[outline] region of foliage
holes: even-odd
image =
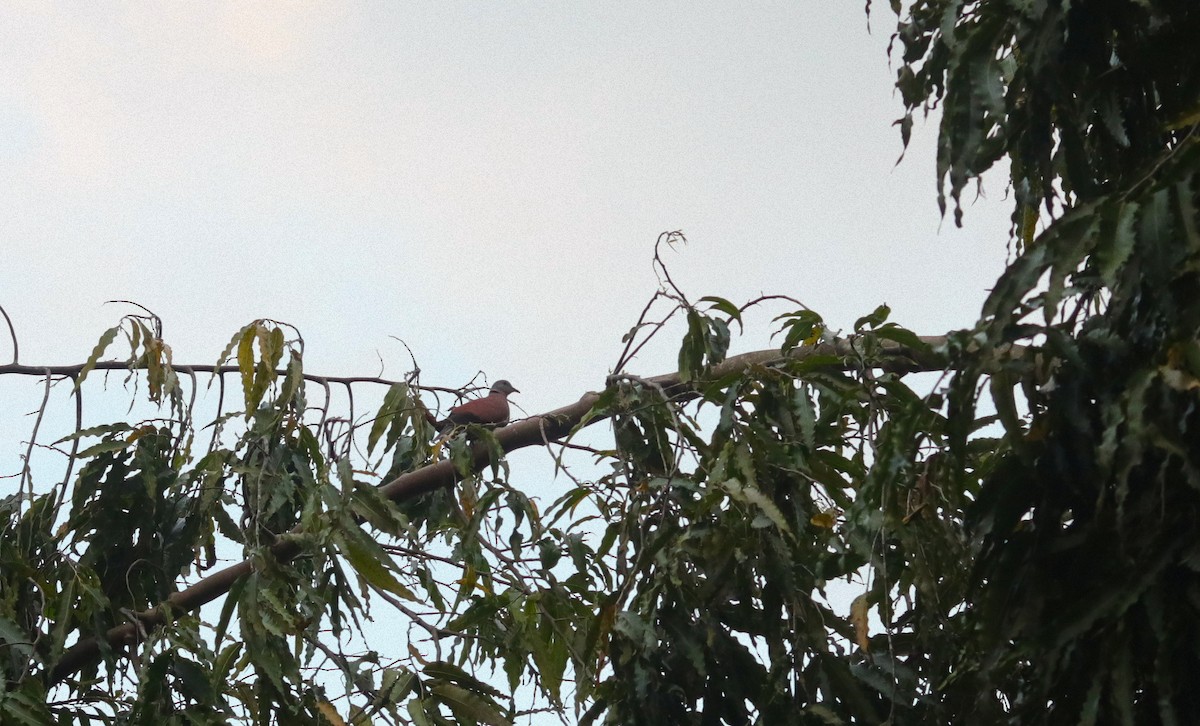
[[[966,496],[979,479],[942,482],[947,471],[935,453],[945,446],[945,419],[894,372],[874,373],[885,339],[916,337],[885,321],[886,308],[862,320],[852,339],[854,359],[815,355],[706,379],[697,412],[674,411],[660,390],[629,381],[609,390],[598,404],[613,412],[623,466],[610,478],[609,525],[604,542],[614,542],[620,579],[599,627],[609,630],[612,675],[596,691],[611,723],[829,723],[851,718],[869,724],[925,712],[936,677],[950,665],[937,631],[958,626],[952,608],[961,601],[968,581],[960,564],[971,555],[961,526]],[[836,580],[857,581],[864,570],[872,573],[849,611],[837,612],[825,593]],[[883,630],[868,623],[868,613],[883,623]],[[976,457],[982,473],[988,454]],[[713,417],[710,430],[696,422]]]
[[[916,0],[900,23],[895,38],[901,46],[897,87],[908,111],[899,123],[907,145],[916,110],[941,107],[938,153],[939,199],[945,209],[944,186],[948,181],[957,221],[961,224],[960,196],[965,186],[1003,159],[1007,159],[1015,202],[1013,220],[1022,242],[1032,242],[1039,206],[1068,208],[1134,188],[1152,178],[1165,150],[1176,146],[1200,121],[1200,30],[1200,11],[1191,0],[1105,0],[1085,3],[1039,0]],[[899,14],[899,0],[891,4]]]
[[[921,104],[943,103],[938,165],[956,201],[965,183],[1006,156],[1015,197],[1014,223],[1021,252],[997,283],[976,329],[958,337],[959,367],[950,398],[951,452],[962,458],[981,385],[985,383],[1005,429],[1000,455],[969,511],[967,523],[981,548],[965,613],[974,623],[941,697],[963,715],[973,700],[977,715],[1023,723],[1187,723],[1198,707],[1187,677],[1200,666],[1198,554],[1200,430],[1196,412],[1200,387],[1200,72],[1200,9],[1186,1],[1154,0],[1083,3],[916,2],[897,33],[903,47],[899,85],[910,113]],[[1046,208],[1045,230],[1034,238],[1039,203]]]
[[[169,404],[176,417],[137,424],[118,423],[81,430],[60,441],[87,441],[74,456],[84,463],[73,483],[30,498],[15,495],[4,498],[5,535],[0,541],[0,638],[6,643],[0,717],[4,723],[95,722],[142,723],[225,723],[239,717],[255,722],[342,723],[314,669],[322,664],[341,672],[348,690],[359,696],[356,712],[412,719],[417,723],[508,722],[496,693],[451,662],[423,660],[416,669],[383,660],[373,651],[348,656],[340,648],[368,615],[371,590],[399,606],[419,599],[414,590],[441,606],[441,587],[424,565],[402,572],[379,537],[419,552],[445,524],[406,516],[349,466],[337,436],[326,437],[332,457],[321,450],[325,420],[310,421],[302,368],[302,343],[269,321],[256,321],[237,332],[221,359],[236,355],[246,409],[217,415],[207,449],[198,440],[179,375],[173,371],[168,346],[137,317],[106,333],[79,378],[83,379],[121,329],[128,332],[133,364],[150,371],[148,398]],[[146,627],[130,653],[105,646],[103,662],[89,664],[56,689],[58,667],[75,642],[97,637],[104,644],[109,630],[162,603],[185,582],[212,566],[217,545],[237,548],[254,566],[233,582],[216,623],[178,612],[169,628]],[[379,419],[392,425],[374,433],[410,469],[426,462],[429,443],[414,447],[414,434],[430,438],[423,411],[406,384],[391,387]],[[459,559],[473,563],[480,554],[463,547]],[[227,430],[241,419],[240,433],[225,444]],[[280,543],[294,547],[300,556],[280,556]]]
[[[303,341],[284,325],[258,320],[236,333],[219,361],[240,380],[241,406],[198,427],[185,367],[175,365],[155,319],[132,315],[107,332],[75,378],[77,395],[118,337],[128,343],[130,376],[163,416],[78,430],[57,443],[71,448],[69,477],[40,494],[30,487],[0,501],[0,722],[199,723],[515,723],[537,708],[582,723],[646,724],[1029,723],[1185,723],[1200,705],[1187,677],[1200,669],[1200,140],[1200,14],[1189,0],[918,0],[897,14],[905,144],[917,109],[941,108],[938,185],[958,206],[965,185],[1005,159],[1013,191],[1015,254],[972,329],[950,334],[936,350],[877,308],[840,337],[804,306],[778,316],[778,350],[727,361],[732,334],[752,307],[710,296],[691,303],[659,263],[664,285],[627,337],[622,362],[574,429],[609,421],[612,445],[590,450],[599,474],[582,476],[561,452],[556,458],[572,484],[554,503],[537,502],[510,483],[500,433],[477,427],[435,439],[416,377],[389,386],[371,418],[330,416],[328,382],[303,372]],[[676,314],[685,322],[677,375],[646,380],[623,367]],[[435,466],[456,468],[455,488],[390,501],[376,485]],[[378,643],[371,619],[406,623],[405,643]],[[200,589],[224,598],[210,615],[178,604]],[[208,570],[233,551],[246,561],[214,574]],[[78,658],[84,643],[100,643],[100,661]],[[931,367],[943,375],[934,383],[907,374]],[[307,400],[321,386],[324,405]]]
[[[337,722],[340,717],[421,723],[510,723],[518,717],[513,695],[532,685],[550,708],[568,713],[565,685],[588,721],[605,709],[611,722],[688,722],[693,711],[738,722],[743,706],[784,723],[846,711],[872,721],[895,707],[898,678],[912,707],[931,687],[923,674],[937,659],[907,657],[930,649],[917,627],[928,617],[946,617],[928,598],[956,602],[963,587],[961,517],[942,520],[921,512],[964,504],[944,498],[930,483],[936,464],[910,465],[918,450],[943,446],[943,419],[889,371],[896,361],[883,347],[921,341],[889,322],[886,307],[861,320],[847,360],[822,352],[719,375],[738,307],[711,297],[705,312],[675,300],[689,321],[680,364],[699,385],[700,399],[683,380],[673,391],[636,377],[617,376],[582,423],[612,418],[617,449],[595,454],[615,465],[609,476],[581,481],[545,509],[508,484],[501,459],[482,477],[471,470],[470,438],[496,446],[486,429],[434,442],[415,385],[399,382],[388,389],[376,416],[335,436],[324,411],[307,403],[302,342],[267,320],[239,330],[221,357],[235,359],[244,409],[218,414],[199,437],[182,381],[155,329],[134,316],[106,334],[78,377],[85,377],[124,330],[134,366],[155,372],[145,394],[174,417],[85,428],[58,442],[84,442],[75,479],[40,495],[4,499],[2,636],[9,652],[0,714],[18,724],[67,719],[126,723]],[[169,627],[156,628],[152,608],[171,608],[178,589],[202,577],[199,587],[226,576],[204,572],[235,548],[252,565],[232,579],[214,623],[189,612],[168,613]],[[371,483],[428,465],[443,448],[465,477],[456,490],[393,504]],[[372,600],[412,623],[408,653],[350,652],[348,645],[365,637]],[[873,579],[853,612],[835,612],[823,593],[828,581],[855,576],[866,565],[891,574]],[[781,316],[786,350],[815,345],[822,330],[819,315],[802,311]],[[105,644],[102,661],[66,669],[76,642],[94,638]],[[882,548],[881,531],[924,532],[944,545],[930,558],[907,533]],[[128,651],[110,632],[136,616],[145,624]],[[902,612],[888,595],[898,584],[919,594]],[[336,678],[318,675],[322,668],[340,673],[349,706],[334,707]],[[869,635],[868,610],[895,626],[888,635]],[[882,458],[873,449],[881,440],[896,451]],[[365,434],[367,459],[351,444]],[[956,570],[954,579],[931,574],[934,568]],[[908,637],[902,660],[892,644]]]

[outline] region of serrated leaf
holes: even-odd
[[[816,449],[816,423],[817,413],[807,386],[803,386],[796,389],[793,395],[798,425],[802,443],[811,450]]]
[[[54,443],[57,444],[92,436],[96,436],[104,434],[128,431],[134,429],[130,424],[122,422],[96,426],[85,428],[63,437]]]
[[[84,459],[106,453],[110,453],[123,450],[129,447],[136,438],[107,439],[82,450],[77,453],[77,458]]]
[[[391,385],[384,397],[378,413],[372,424],[368,437],[367,452],[371,453],[391,422],[408,403],[408,385],[401,383]]]
[[[784,534],[791,536],[792,532],[778,506],[756,486],[746,486],[741,488],[741,493],[745,500],[759,508],[766,517]]]
[[[1136,243],[1135,229],[1139,208],[1137,203],[1131,202],[1120,206],[1117,212],[1115,222],[1104,229],[1095,251],[1095,257],[1102,282],[1110,288],[1116,284],[1117,275],[1131,254]]]
[[[247,327],[244,331],[238,346],[237,362],[241,376],[244,394],[245,412],[247,419],[250,417],[258,402],[254,397],[254,363],[253,346],[256,336],[248,334],[255,328]]]
[[[505,717],[500,711],[498,705],[470,691],[450,683],[434,683],[428,688],[432,693],[437,695],[438,699],[448,707],[454,715],[461,720],[466,719],[491,726],[512,726],[512,722]]]
[[[107,348],[115,339],[121,328],[120,325],[108,329],[102,334],[85,363],[76,377],[74,390],[77,391],[88,375],[95,367]]]
[[[387,554],[376,546],[377,552],[373,552],[351,536],[342,538],[340,542],[342,553],[357,573],[373,586],[411,601],[419,601],[414,593],[398,581],[392,573],[380,563],[380,558],[387,558]]]

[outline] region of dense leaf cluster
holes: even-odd
[[[241,379],[244,409],[219,414],[200,438],[167,345],[137,316],[105,333],[79,381],[123,330],[132,349],[130,366],[144,370],[148,399],[166,406],[171,416],[138,424],[119,423],[80,430],[57,443],[87,441],[71,458],[83,463],[73,480],[41,494],[22,492],[0,500],[5,526],[0,542],[0,638],[3,642],[0,723],[106,723],[342,723],[332,700],[341,692],[353,694],[355,718],[411,719],[417,723],[506,723],[511,706],[495,701],[499,694],[453,662],[346,648],[370,614],[370,591],[414,622],[425,622],[403,604],[427,601],[444,622],[458,610],[463,599],[491,578],[472,575],[458,586],[460,602],[446,604],[432,540],[450,530],[466,538],[439,558],[474,572],[491,569],[471,534],[441,497],[405,513],[383,497],[364,471],[353,470],[349,450],[355,432],[337,434],[324,409],[314,421],[302,368],[302,345],[269,321],[256,321],[236,334],[221,359],[235,358]],[[367,438],[369,448],[382,441],[392,457],[373,466],[407,471],[429,462],[432,432],[410,386],[400,383],[391,388]],[[225,599],[215,621],[205,622],[187,608],[175,609],[180,589],[205,574],[196,587],[208,586]],[[208,573],[218,554],[226,558],[233,552],[250,566]],[[101,662],[74,658],[88,641],[101,645]],[[389,551],[413,553],[403,573]],[[112,635],[129,622],[137,625],[126,638]],[[522,660],[512,678],[529,670]]]
[[[496,440],[483,428],[436,440],[412,385],[390,386],[376,415],[343,431],[307,401],[301,347],[273,323],[258,320],[237,333],[222,357],[236,359],[244,406],[217,417],[199,438],[166,345],[136,317],[105,334],[89,365],[125,330],[133,366],[148,371],[146,395],[174,415],[137,424],[117,423],[78,431],[59,442],[87,442],[72,457],[83,464],[69,486],[4,500],[2,637],[10,654],[0,712],[8,722],[222,723],[231,719],[292,723],[354,722],[511,723],[519,717],[515,695],[533,688],[547,709],[581,717],[621,723],[743,721],[755,714],[783,723],[847,713],[868,721],[916,707],[933,690],[929,675],[944,666],[924,621],[944,621],[965,587],[961,497],[950,497],[935,483],[943,468],[927,455],[944,446],[942,417],[902,383],[898,344],[919,355],[924,343],[888,321],[886,307],[861,320],[842,354],[821,351],[719,374],[740,308],[712,297],[707,312],[681,302],[688,324],[677,385],[670,389],[632,376],[616,376],[581,425],[612,418],[616,447],[592,453],[613,473],[576,484],[545,509],[510,485]],[[457,463],[464,478],[455,489],[393,504],[374,484],[423,467],[444,454]],[[354,651],[371,603],[410,624],[408,646]],[[823,331],[819,315],[803,310],[781,316],[785,349],[816,345]],[[201,619],[178,597],[208,586],[225,599],[214,620]],[[841,579],[853,580],[859,596],[850,612],[829,602],[824,588]],[[491,476],[475,475],[471,441],[491,452]],[[215,555],[233,550],[246,564],[209,574]],[[76,659],[84,641],[101,643],[101,661]],[[113,637],[130,620],[138,627]]]
[[[610,723],[828,723],[851,719],[869,724],[927,713],[936,680],[950,665],[941,630],[959,628],[953,608],[962,602],[970,553],[962,525],[966,492],[978,481],[944,481],[948,472],[936,453],[946,445],[944,418],[894,372],[875,373],[884,340],[920,346],[914,335],[887,322],[885,308],[859,321],[852,360],[816,355],[704,380],[698,411],[675,409],[659,390],[630,381],[610,390],[600,401],[616,413],[615,431],[624,466],[613,476],[617,517],[612,517],[608,538],[616,540],[625,581],[612,599],[616,605],[608,650],[613,675],[597,691]],[[836,582],[852,582],[857,596],[849,610],[825,591]],[[801,319],[810,334],[821,319],[803,311],[785,317],[789,333]]]
[[[1007,160],[1015,201],[1013,221],[1024,243],[1033,239],[1040,205],[1049,210],[1077,205],[1130,188],[1151,176],[1162,151],[1189,135],[1200,117],[1200,43],[1200,10],[1192,0],[1099,0],[1092,2],[1048,0],[916,0],[896,31],[901,61],[897,85],[908,111],[899,124],[906,145],[917,110],[941,109],[938,145],[939,200],[947,182],[961,224],[960,196],[966,185],[1002,160]]]
[[[958,337],[959,368],[950,398],[951,454],[963,452],[982,386],[1006,429],[997,461],[970,510],[967,525],[982,547],[965,613],[974,623],[943,696],[961,717],[1024,723],[1186,723],[1198,712],[1191,676],[1200,666],[1200,530],[1200,413],[1200,42],[1200,7],[1188,1],[1020,2],[930,2],[916,2],[898,32],[903,58],[899,83],[908,109],[942,103],[938,169],[956,201],[965,184],[1002,158],[1008,159],[1020,253],[998,281],[976,328]],[[1034,237],[1041,204],[1044,231]]]

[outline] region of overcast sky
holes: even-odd
[[[296,324],[306,337],[311,371],[345,375],[378,371],[400,376],[409,364],[394,335],[411,345],[430,384],[460,384],[478,370],[516,382],[529,413],[560,405],[601,383],[620,350],[619,341],[657,284],[649,261],[660,231],[683,229],[691,244],[666,256],[676,280],[694,297],[715,293],[739,301],[767,292],[796,296],[840,327],[885,301],[901,323],[930,334],[971,324],[1002,264],[1007,221],[1002,186],[969,210],[965,232],[939,219],[935,201],[931,126],[919,131],[905,162],[893,120],[901,113],[885,51],[894,20],[878,2],[869,33],[861,3],[793,2],[738,4],[399,3],[347,4],[4,4],[0,10],[0,276],[0,301],[16,322],[25,364],[79,362],[124,309],[105,300],[132,299],[161,314],[178,362],[211,362],[238,327],[259,316]],[[674,358],[674,339],[633,366],[644,375],[667,372]],[[768,347],[761,337],[739,343],[740,350]]]
[[[674,279],[694,298],[713,293],[740,302],[769,292],[797,297],[841,329],[885,301],[901,323],[928,335],[970,325],[1004,261],[1008,204],[998,183],[967,210],[965,231],[940,220],[935,200],[934,126],[918,124],[912,148],[898,168],[900,105],[885,52],[895,20],[879,1],[869,31],[861,2],[794,1],[745,3],[144,3],[2,3],[0,16],[0,303],[15,320],[24,364],[82,363],[102,331],[130,310],[104,301],[131,299],[160,314],[177,362],[212,363],[237,328],[261,316],[297,325],[307,340],[307,370],[331,375],[380,374],[400,378],[410,366],[399,336],[416,354],[427,385],[461,385],[480,369],[522,389],[514,399],[530,415],[565,404],[602,385],[627,331],[658,284],[649,261],[659,232],[682,229],[691,243],[665,255]],[[4,473],[10,473],[40,381],[3,382]],[[646,376],[673,370],[678,338],[662,339],[629,368]],[[772,308],[734,351],[768,348],[766,321],[784,308]],[[0,336],[0,360],[9,361],[6,336]],[[70,418],[65,394],[54,411]]]

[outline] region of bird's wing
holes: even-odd
[[[493,424],[505,422],[508,418],[509,408],[507,401],[504,396],[494,395],[473,400],[452,408],[448,416],[442,423],[446,424],[463,425],[471,423]]]

